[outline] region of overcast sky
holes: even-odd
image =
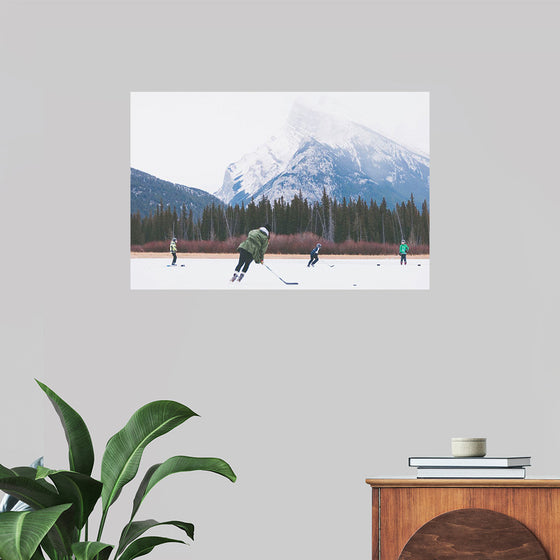
[[[221,187],[226,167],[266,141],[280,129],[287,119],[292,104],[298,99],[317,109],[342,116],[366,126],[412,149],[429,154],[429,92],[343,92],[335,93],[319,92],[313,93],[291,92],[133,92],[131,96],[131,166],[162,179],[205,190],[213,193]]]

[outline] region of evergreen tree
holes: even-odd
[[[247,232],[260,226],[259,222],[258,209],[253,197],[247,206],[246,211],[245,226],[247,231],[242,233],[246,234]]]
[[[197,221],[193,220],[193,210],[183,204],[178,215],[177,210],[160,202],[148,216],[141,218],[140,213],[131,214],[130,230],[131,244],[135,245],[153,241],[167,240],[173,236],[187,240],[225,240],[233,236],[244,236],[251,229],[270,223],[274,232],[280,235],[300,234],[308,231],[327,241],[342,242],[349,239],[357,241],[372,241],[385,244],[396,244],[404,237],[410,245],[419,244],[429,244],[429,209],[427,201],[423,202],[421,212],[417,209],[413,195],[407,200],[396,204],[394,210],[390,210],[384,198],[379,206],[371,199],[369,205],[360,196],[355,200],[343,198],[341,203],[329,197],[324,188],[321,200],[310,204],[299,192],[289,203],[281,197],[273,202],[263,197],[256,203],[252,199],[247,206],[242,203],[233,207],[213,204],[206,207]]]
[[[139,211],[131,216],[131,245],[141,245],[145,243],[145,239],[142,226],[142,219]]]
[[[427,201],[425,199],[422,205],[421,222],[421,228],[422,236],[421,243],[424,244],[429,245],[430,233],[429,213]]]
[[[386,242],[386,233],[385,228],[386,230],[387,212],[387,204],[385,199],[383,196],[382,202],[380,206],[380,211],[381,233],[381,241],[384,245]]]

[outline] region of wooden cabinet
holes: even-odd
[[[483,558],[490,560],[494,558],[517,560],[560,560],[560,480],[474,479],[365,479],[372,488],[372,560],[425,560]],[[502,530],[487,530],[502,526]],[[502,550],[507,544],[508,550]]]

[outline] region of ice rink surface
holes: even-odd
[[[171,260],[167,258],[131,258],[131,289],[138,290],[333,290],[429,290],[430,260],[409,258],[407,265],[400,265],[399,258],[391,259],[322,259],[312,268],[307,267],[307,259],[299,258],[287,258],[275,259],[271,257],[264,261],[271,271],[263,265],[252,263],[242,282],[230,282],[237,260],[233,258],[179,258],[175,267],[168,266]],[[288,282],[297,282],[297,285],[286,285],[277,276]]]

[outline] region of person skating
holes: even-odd
[[[319,261],[318,253],[322,245],[318,242],[315,247],[310,253],[310,259],[307,265],[308,267],[313,266]]]
[[[177,246],[176,244],[177,240],[174,236],[170,244],[170,249],[169,249],[172,256],[172,261],[171,265],[176,267],[177,255]]]
[[[409,248],[404,239],[401,242],[399,249],[399,253],[401,258],[400,263],[402,265],[404,261],[404,265],[408,264],[407,263],[407,253],[409,250]]]
[[[230,282],[241,281],[246,273],[252,261],[262,264],[267,250],[270,237],[271,226],[267,224],[257,229],[251,230],[248,235],[246,240],[239,245],[238,250],[240,255],[239,260]]]

